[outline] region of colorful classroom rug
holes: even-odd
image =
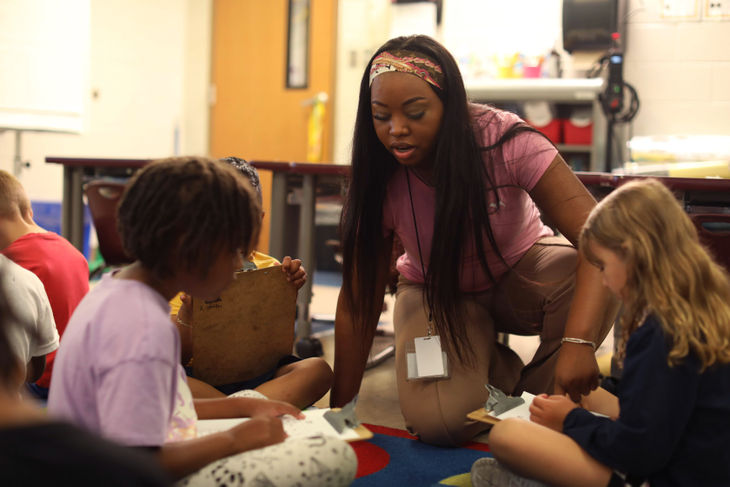
[[[374,433],[373,439],[352,443],[358,458],[358,472],[352,487],[399,486],[403,487],[418,486],[433,487],[445,485],[463,487],[471,487],[470,472],[472,464],[479,458],[490,455],[488,445],[471,441],[460,448],[443,448],[425,444],[403,430],[374,425],[366,424],[367,428]]]

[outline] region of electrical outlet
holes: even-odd
[[[662,19],[669,20],[699,20],[700,17],[699,0],[662,0],[661,10],[660,14]],[[726,0],[725,1],[730,2],[730,0]]]
[[[730,0],[704,0],[703,18],[707,20],[730,20]]]

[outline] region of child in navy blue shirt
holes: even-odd
[[[537,396],[530,407],[531,421],[505,420],[494,426],[488,439],[495,459],[479,459],[472,468],[472,482],[475,487],[497,485],[583,485],[608,486],[639,485],[647,481],[651,486],[730,486],[730,283],[727,275],[699,243],[696,229],[670,191],[656,180],[628,183],[607,196],[591,213],[581,233],[580,251],[602,271],[604,285],[620,298],[624,305],[619,356],[624,368],[617,397],[600,388],[585,397],[580,406],[564,396]],[[589,411],[600,412],[609,417],[599,417]]]

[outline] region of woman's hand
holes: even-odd
[[[562,432],[563,428],[563,423],[568,413],[579,406],[570,400],[567,396],[559,395],[548,396],[546,393],[535,397],[529,409],[530,413],[530,420],[541,425],[548,427],[558,432]]]
[[[592,347],[582,344],[564,343],[561,347],[555,369],[555,394],[562,394],[567,393],[573,401],[579,401],[581,397],[589,394],[599,386],[599,367]]]
[[[303,286],[307,278],[307,273],[300,259],[293,259],[289,256],[286,256],[282,261],[281,269],[287,274],[287,280],[293,283],[297,290]]]

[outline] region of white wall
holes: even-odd
[[[84,130],[82,134],[23,133],[22,138],[22,158],[31,162],[31,167],[21,172],[20,178],[33,200],[60,201],[62,192],[62,167],[44,162],[46,156],[109,157],[132,158],[162,157],[180,153],[206,154],[208,149],[208,117],[207,94],[210,65],[211,0],[91,0],[91,44],[89,66],[89,90],[85,103]],[[0,168],[13,172],[15,134],[7,131],[0,134]]]
[[[360,82],[366,65],[372,55],[389,37],[391,8],[390,0],[340,0],[338,7],[338,32],[336,62],[334,109],[333,160],[340,164],[350,164],[352,135],[357,108]]]
[[[661,0],[630,0],[629,7],[626,60],[624,76],[639,92],[641,107],[633,126],[635,135],[693,135],[697,134],[730,135],[730,19],[723,21],[715,21],[702,18],[674,21],[661,18]],[[701,6],[709,0],[698,0],[697,4]]]
[[[470,77],[469,69],[478,70],[496,62],[502,57],[510,56],[516,53],[532,56],[544,55],[554,47],[558,40],[561,46],[561,0],[444,0],[443,9],[442,41],[459,63],[465,80]]]
[[[84,100],[87,90],[87,82],[90,34],[90,0],[66,0],[62,3],[54,0],[5,0],[0,3],[0,127],[19,129],[79,133],[83,124]]]
[[[626,46],[624,78],[638,90],[641,108],[631,127],[633,135],[716,134],[730,134],[730,18],[721,21],[704,18],[704,6],[711,0],[683,0],[672,2],[681,6],[696,5],[696,16],[690,20],[662,18],[663,0],[628,0]],[[443,19],[438,37],[459,62],[467,82],[472,74],[469,70],[488,72],[487,64],[504,55],[516,52],[538,54],[561,44],[561,0],[443,0]],[[369,57],[360,54],[372,51],[385,41],[390,28],[390,5],[376,0],[341,0],[340,4],[337,96],[335,102],[335,161],[346,163],[348,159],[360,76]],[[567,59],[563,64],[568,67],[583,65],[583,60]]]
[[[179,154],[205,154],[208,150],[208,87],[210,67],[212,0],[91,0],[91,40],[89,88],[85,103],[85,129],[82,135],[30,133],[22,134],[22,159],[31,161],[31,168],[23,171],[20,177],[33,199],[61,201],[61,167],[44,163],[45,156],[114,157],[158,157]],[[638,89],[642,105],[633,127],[635,135],[666,134],[730,134],[730,22],[701,19],[673,21],[660,18],[662,0],[629,0],[629,6],[625,78]],[[443,22],[438,36],[459,60],[469,48],[487,57],[504,52],[525,51],[551,47],[551,37],[559,36],[559,0],[444,0]],[[372,52],[390,36],[391,0],[343,0],[339,5],[336,87],[332,107],[335,116],[334,151],[336,162],[348,163],[360,76]],[[0,131],[0,168],[12,171],[15,134]],[[699,6],[709,0],[697,0]]]

